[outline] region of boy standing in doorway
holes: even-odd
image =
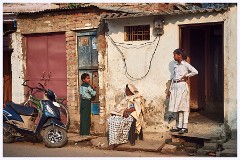
[[[91,119],[91,102],[92,98],[96,95],[95,85],[93,88],[90,86],[90,78],[89,74],[85,73],[84,72],[81,76],[82,84],[80,88],[80,96],[81,100],[80,107],[80,135],[90,135]]]
[[[171,84],[168,96],[170,96],[169,107],[169,111],[172,112],[176,112],[177,114],[176,127],[177,128],[169,130],[172,132],[177,132],[180,134],[188,133],[188,120],[190,107],[189,106],[189,98],[188,85],[185,81],[190,77],[195,75],[199,72],[192,66],[188,63],[186,61],[187,57],[183,49],[175,49],[173,53],[175,62],[177,63],[174,65],[173,73],[170,78],[171,80]]]

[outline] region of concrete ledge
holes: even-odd
[[[98,138],[98,136],[80,136],[80,134],[76,133],[67,133],[68,139],[68,144],[73,144],[84,141],[88,141],[92,139]]]
[[[165,144],[165,142],[164,141],[148,140],[136,140],[134,146],[131,146],[130,143],[128,143],[120,145],[119,146],[115,148],[115,150],[128,151],[144,151],[157,152],[161,150]]]
[[[173,136],[186,137],[200,138],[205,139],[209,139],[209,140],[216,137],[217,138],[215,135],[209,134],[205,134],[193,133],[189,133],[179,134],[176,132],[171,132],[169,133]]]

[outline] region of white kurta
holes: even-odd
[[[169,104],[169,109],[167,109],[171,112],[185,111],[189,111],[189,96],[188,85],[186,82],[182,82],[174,83],[174,81],[177,81],[182,80],[183,77],[190,77],[195,75],[199,73],[198,72],[195,68],[185,61],[181,61],[181,62],[179,65],[176,61],[176,65],[175,63],[170,79],[172,79],[170,89],[169,91],[171,92]]]
[[[188,90],[188,86],[186,82],[181,82],[177,83],[172,83],[170,90],[171,94],[170,96],[169,107],[169,111],[172,112],[185,111],[189,111],[189,105]]]

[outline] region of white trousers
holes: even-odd
[[[175,114],[177,114],[176,118],[177,116],[176,123],[176,127],[181,128],[188,128],[187,124],[188,126],[188,122],[189,112],[187,111],[180,111]]]

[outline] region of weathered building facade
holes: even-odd
[[[189,54],[191,64],[201,71],[197,79],[189,81],[192,108],[200,108],[205,105],[208,111],[220,111],[217,115],[221,124],[219,130],[217,122],[209,124],[201,123],[197,126],[192,126],[191,131],[202,126],[203,132],[207,132],[210,125],[219,135],[224,135],[223,131],[226,125],[232,129],[236,129],[237,93],[236,61],[237,51],[236,38],[237,27],[236,20],[237,6],[217,10],[213,9],[203,11],[197,10],[184,12],[180,9],[176,10],[173,5],[168,5],[168,12],[160,12],[161,7],[155,7],[156,13],[148,12],[154,8],[146,9],[146,4],[134,10],[129,10],[132,6],[125,8],[114,7],[87,5],[76,8],[56,9],[33,13],[20,13],[17,18],[17,30],[12,36],[13,53],[12,57],[13,91],[13,102],[24,102],[24,89],[21,85],[24,79],[32,78],[30,67],[41,68],[41,65],[34,65],[42,55],[40,51],[29,65],[29,60],[35,51],[45,47],[47,55],[52,55],[66,53],[65,61],[61,60],[51,61],[52,57],[47,57],[48,61],[47,66],[51,63],[55,64],[55,69],[66,75],[66,77],[57,77],[49,66],[46,70],[34,70],[33,73],[39,72],[38,80],[33,77],[32,81],[46,83],[46,86],[51,87],[50,81],[55,75],[57,80],[63,79],[55,89],[67,87],[62,92],[62,97],[66,97],[71,119],[70,130],[75,132],[79,130],[79,87],[81,83],[80,74],[84,72],[90,73],[93,83],[98,85],[98,96],[96,101],[100,104],[98,126],[98,132],[105,132],[107,128],[106,119],[109,115],[110,109],[123,98],[124,87],[128,83],[134,84],[146,100],[145,127],[143,132],[166,133],[174,124],[166,117],[167,103],[165,91],[173,58],[172,51],[180,47],[185,49]],[[131,35],[130,30],[139,30],[138,36]],[[213,53],[210,45],[215,46],[218,51]],[[61,40],[52,38],[60,34]],[[54,50],[62,50],[62,53],[55,53]],[[190,121],[195,122],[194,116]],[[48,39],[56,43],[51,44]],[[217,104],[222,107],[216,109]],[[214,43],[217,38],[220,42]],[[67,68],[61,69],[60,65]],[[215,68],[210,64],[216,64]],[[212,89],[220,88],[216,91]],[[211,72],[216,78],[212,77]]]
[[[190,103],[191,109],[196,112],[190,113],[190,122],[189,129],[191,133],[205,134],[209,134],[217,136],[224,136],[227,129],[237,130],[237,91],[235,86],[237,86],[237,79],[236,75],[237,69],[237,45],[236,41],[237,37],[237,26],[236,22],[237,8],[234,4],[232,7],[227,8],[199,9],[189,10],[181,8],[177,11],[162,12],[155,14],[150,13],[142,14],[131,14],[123,16],[119,15],[107,15],[105,19],[109,29],[107,36],[107,56],[106,99],[107,112],[120,99],[124,90],[124,84],[133,83],[140,91],[146,99],[145,128],[145,132],[165,132],[175,125],[165,118],[167,114],[168,100],[165,93],[166,85],[170,77],[170,73],[173,57],[173,51],[178,48],[183,48],[188,54],[190,58],[188,60],[199,72],[198,76],[190,78],[189,82],[190,94]],[[149,26],[149,39],[141,38],[144,31],[144,26]],[[138,26],[140,33],[129,33],[128,27],[133,28]],[[160,29],[159,36],[155,34],[157,28],[156,23],[162,25]],[[128,38],[132,38],[129,42]]]
[[[29,13],[22,13],[17,16],[17,31],[12,35],[13,39],[12,44],[14,49],[12,57],[12,74],[17,76],[13,78],[13,101],[17,103],[23,102],[26,98],[23,94],[27,92],[21,84],[26,79],[30,79],[29,85],[36,86],[38,82],[45,83],[46,88],[50,88],[60,94],[59,97],[67,99],[67,105],[69,109],[71,121],[70,130],[75,131],[79,130],[79,84],[81,84],[81,79],[79,82],[79,58],[78,47],[80,47],[80,43],[89,43],[90,39],[83,37],[83,42],[80,40],[82,35],[87,36],[93,32],[97,37],[94,43],[99,47],[97,48],[99,59],[104,59],[105,55],[106,44],[103,26],[100,19],[100,14],[105,12],[105,10],[101,10],[94,6],[90,6],[86,7],[82,7],[75,9],[56,9],[48,11]],[[52,77],[56,76],[58,79],[62,78],[61,82],[53,82],[60,84],[57,86],[51,85]],[[104,68],[99,63],[99,77],[103,77],[101,73]],[[101,87],[98,91],[101,96],[105,94],[104,90]],[[104,79],[99,79],[99,87],[104,85]],[[44,62],[47,61],[46,68],[42,68]],[[61,53],[62,59],[57,59]],[[98,71],[98,65],[94,68]],[[56,52],[62,50],[60,54],[55,52]],[[58,89],[65,88],[64,91]],[[103,103],[103,98],[99,101]],[[106,129],[104,126],[102,130]],[[87,71],[90,68],[86,68]]]

